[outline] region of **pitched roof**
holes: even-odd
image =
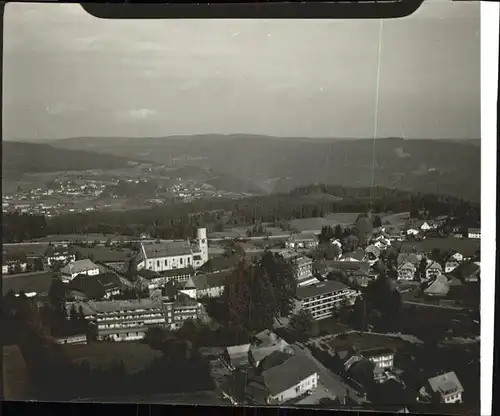
[[[299,233],[291,234],[288,240],[290,242],[313,241],[318,241],[318,237],[313,233],[307,232],[303,232]]]
[[[443,275],[438,275],[430,284],[425,290],[424,288],[424,293],[431,295],[440,295],[444,296],[449,293],[450,287],[447,277]]]
[[[150,259],[176,256],[187,255],[192,254],[192,250],[190,244],[186,242],[168,242],[166,243],[143,244],[142,246],[147,258]]]
[[[434,393],[439,393],[443,395],[458,393],[462,393],[464,390],[455,372],[453,371],[433,377],[428,380],[429,384],[431,388]]]
[[[318,372],[311,360],[303,356],[293,356],[283,363],[262,372],[262,375],[265,383],[271,394],[274,396],[298,384],[302,381]]]
[[[86,302],[82,304],[85,315],[92,315],[96,313],[106,313],[120,311],[126,311],[140,309],[149,309],[160,308],[162,307],[161,302],[150,299],[135,299],[131,300],[109,301]]]
[[[84,294],[91,299],[101,299],[106,293],[108,291],[122,288],[122,284],[119,278],[115,273],[109,272],[94,276],[90,276],[83,274],[78,275],[67,285],[68,289],[80,292]]]
[[[81,260],[75,261],[68,264],[63,268],[62,267],[61,272],[64,274],[73,274],[84,273],[90,270],[97,269],[99,269],[98,265],[97,265],[89,259],[83,259]]]
[[[409,254],[404,253],[400,253],[398,256],[397,261],[398,264],[409,262],[413,264],[418,264],[421,260],[422,256],[414,253],[407,253]]]
[[[296,291],[296,298],[302,300],[307,298],[329,293],[342,290],[347,289],[346,285],[338,281],[333,280],[329,280],[317,284],[308,286],[298,287]]]
[[[262,360],[259,365],[259,370],[262,372],[266,371],[274,367],[281,365],[291,358],[293,354],[288,353],[278,350],[280,349],[276,349],[273,351],[264,358]]]
[[[214,273],[206,274],[199,274],[194,276],[190,279],[194,286],[198,290],[204,290],[212,288],[221,287],[226,285],[227,279],[231,273],[230,271],[222,271]]]
[[[442,270],[442,266],[437,262],[436,261],[432,261],[427,265],[426,270],[433,269],[437,269]]]
[[[204,273],[208,273],[220,271],[233,269],[242,259],[237,255],[233,255],[231,256],[221,256],[215,257],[210,259],[199,268],[198,267],[198,272]]]
[[[359,250],[352,252],[343,253],[342,258],[352,258],[357,260],[361,262],[364,258],[366,254],[364,250],[360,249]]]

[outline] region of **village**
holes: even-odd
[[[75,360],[113,361],[119,359],[144,361],[138,357],[165,337],[159,333],[180,334],[204,331],[219,331],[226,326],[214,311],[227,296],[241,263],[254,265],[275,261],[275,267],[286,265],[293,274],[294,288],[289,297],[290,310],[287,316],[275,313],[268,327],[255,324],[241,343],[237,337],[218,337],[211,346],[208,335],[196,350],[210,365],[212,399],[226,404],[293,405],[333,407],[345,405],[392,404],[396,411],[424,403],[464,403],[474,408],[479,396],[467,373],[479,363],[479,292],[480,278],[479,229],[466,229],[445,217],[415,221],[398,214],[401,226],[377,220],[371,223],[361,214],[351,227],[325,226],[318,232],[291,232],[287,237],[252,239],[252,231],[239,238],[208,238],[206,228],[199,228],[195,239],[184,241],[105,239],[90,241],[55,241],[24,249],[20,246],[4,247],[3,282],[4,303],[27,299],[35,304],[42,317],[44,331]],[[441,231],[446,224],[450,227],[445,239]],[[462,358],[457,362],[449,358],[458,354]]]

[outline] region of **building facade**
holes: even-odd
[[[195,320],[201,318],[203,311],[202,304],[186,296],[175,300],[164,300],[163,305],[165,312],[165,325],[172,330],[176,330],[180,328],[186,320]]]
[[[100,341],[106,340],[110,340],[118,342],[123,341],[139,340],[144,338],[148,328],[155,326],[165,326],[165,320],[164,310],[161,301],[155,301],[150,299],[126,300],[124,301],[110,301],[88,302],[80,304],[85,317],[92,323],[95,338]]]
[[[481,232],[479,228],[469,228],[467,232],[467,235],[469,239],[480,239],[481,237]]]
[[[208,244],[205,227],[197,230],[197,239],[193,243],[189,241],[145,244],[141,244],[137,260],[137,270],[145,269],[160,272],[191,267],[196,269],[203,265],[208,259]]]
[[[358,291],[349,288],[341,282],[330,280],[313,285],[302,287],[298,287],[296,293],[296,308],[303,309],[309,311],[315,320],[325,319],[332,316],[333,312],[341,302],[354,302]]]
[[[409,281],[414,280],[416,272],[416,268],[414,264],[410,262],[406,262],[401,264],[398,268],[398,280],[404,280]]]
[[[299,233],[297,234],[292,234],[286,242],[284,246],[288,249],[311,249],[315,248],[319,245],[319,241],[316,235],[312,233]]]
[[[61,269],[61,277],[64,282],[69,282],[79,275],[83,274],[89,276],[97,276],[100,272],[99,266],[97,265],[89,259],[80,260],[68,263],[65,267]]]

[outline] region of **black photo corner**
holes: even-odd
[[[90,15],[99,19],[276,19],[397,19],[412,15],[427,0],[365,1],[270,1],[242,2],[219,0],[194,2],[178,0],[166,2],[147,2],[138,0],[122,2],[115,1],[103,2],[98,1],[81,3],[81,7]],[[3,400],[3,381],[0,386],[0,413],[6,415],[16,414],[25,415],[97,415],[114,413],[126,416],[186,415],[191,414],[209,415],[220,414],[252,416],[261,415],[279,416],[321,414],[327,415],[398,414],[401,406],[382,406],[325,408],[316,407],[306,408],[291,407],[286,409],[252,406],[240,407],[207,405],[120,403],[39,402],[31,401],[25,402]],[[499,394],[500,366],[499,361],[500,351],[499,342],[495,341],[493,355],[493,390],[491,415],[500,415]],[[426,415],[450,415],[455,414],[445,406],[432,407],[432,411],[425,404],[417,404],[408,408],[405,414]],[[8,2],[0,2],[0,44],[0,59],[3,63],[3,47],[5,6]],[[495,331],[500,318],[497,308],[500,297],[498,286],[500,280],[496,277],[497,287],[494,316]],[[500,257],[497,249],[496,254],[496,276],[500,275]],[[3,353],[0,359],[0,368],[3,376]],[[497,198],[500,190],[500,185],[497,180]],[[500,171],[497,157],[497,179]],[[2,98],[3,84],[0,84],[0,94]],[[497,99],[497,113],[500,112],[500,106]],[[500,123],[497,117],[497,132],[499,131]],[[2,133],[2,120],[0,120],[0,136]],[[497,214],[500,207],[500,203],[497,199]],[[47,1],[48,5],[56,1]],[[0,78],[3,71],[3,67],[0,71]]]

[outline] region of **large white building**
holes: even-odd
[[[197,239],[193,242],[187,241],[145,244],[141,244],[137,265],[137,270],[146,269],[157,272],[192,267],[196,269],[208,261],[208,245],[205,227],[197,230]]]
[[[77,275],[84,274],[90,276],[97,276],[100,272],[99,266],[97,265],[89,259],[83,259],[77,261],[71,262],[61,269],[62,281],[65,282],[69,282],[73,280]]]
[[[341,282],[330,280],[313,285],[298,287],[296,293],[296,308],[309,311],[315,320],[323,319],[332,316],[334,310],[341,302],[346,301],[353,303],[357,295],[357,291],[349,288]]]

